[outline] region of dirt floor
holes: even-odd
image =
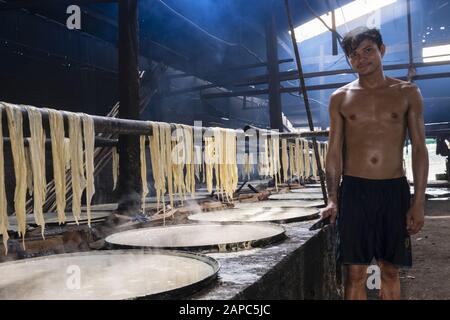
[[[401,275],[402,298],[406,300],[427,299],[427,300],[442,299],[450,300],[450,197],[442,200],[427,200],[425,214],[425,224],[423,230],[412,237],[413,261],[413,267],[409,270],[402,270]],[[445,163],[444,158],[435,153],[436,144],[432,145],[427,145],[429,152],[429,175],[430,179],[434,179],[436,174],[445,172]],[[428,188],[439,188],[440,191],[449,191],[450,187],[448,183],[434,180],[428,182]],[[405,156],[408,180],[412,180],[411,153]]]
[[[450,198],[439,200],[427,200],[425,212],[425,224],[422,230],[417,234],[411,237],[412,244],[413,264],[413,268],[400,270],[401,287],[403,300],[450,300],[450,211]],[[379,290],[373,289],[374,290],[367,289],[368,297],[369,300],[378,300]]]
[[[427,200],[425,214],[425,224],[422,231],[412,237],[413,259],[413,268],[401,271],[401,276],[402,298],[406,300],[427,299],[425,300],[443,299],[450,300],[450,212],[450,198],[445,200]]]

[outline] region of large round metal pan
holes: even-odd
[[[269,200],[316,200],[323,199],[323,195],[318,193],[308,193],[291,192],[287,193],[283,193],[273,194],[269,196]]]
[[[298,189],[294,189],[290,190],[290,192],[297,193],[316,193],[321,194],[322,192],[320,188],[300,188]]]
[[[307,188],[319,188],[319,189],[321,188],[321,184],[319,183],[312,183],[310,184],[305,184],[304,187]]]
[[[285,238],[285,229],[278,225],[269,223],[243,223],[236,222],[232,223],[220,223],[190,224],[160,227],[152,227],[125,231],[110,235],[105,239],[110,248],[145,248],[187,250],[191,251],[196,250],[200,250],[212,252],[218,252],[235,251],[249,249],[253,247],[261,247],[281,240]]]
[[[235,203],[235,208],[243,209],[250,208],[257,206],[257,207],[270,208],[276,208],[280,207],[287,208],[305,208],[324,207],[325,205],[324,201],[322,200],[278,200],[274,201],[268,200],[269,201],[249,202],[239,202]]]
[[[145,299],[180,298],[185,297],[204,287],[216,278],[219,268],[218,261],[206,256],[192,253],[169,251],[132,250],[113,250],[111,251],[96,251],[80,253],[56,255],[8,262],[0,264],[0,299],[38,299],[43,300],[54,299],[59,300],[96,299]]]
[[[319,214],[319,210],[316,208],[294,208],[272,207],[267,208],[259,206],[254,206],[253,208],[239,209],[235,208],[231,209],[193,214],[188,217],[190,220],[206,222],[261,222],[284,223],[309,220],[317,218]]]

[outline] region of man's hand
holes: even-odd
[[[322,209],[321,208],[320,214],[321,212],[322,219],[326,219],[326,218],[330,217],[330,223],[333,224],[335,223],[338,211],[337,208],[336,202],[331,200],[330,199],[326,207]]]
[[[424,224],[424,210],[423,206],[413,204],[409,210],[407,214],[406,220],[406,224],[408,232],[411,235],[418,233],[420,231]]]

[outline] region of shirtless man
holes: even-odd
[[[359,75],[358,79],[337,90],[331,95],[329,107],[330,123],[329,149],[326,161],[326,177],[329,200],[327,207],[322,210],[322,218],[330,217],[332,223],[337,222],[338,240],[338,260],[346,266],[345,299],[366,299],[367,267],[375,257],[381,271],[381,288],[380,295],[382,299],[400,299],[399,267],[408,267],[412,266],[410,235],[417,233],[424,225],[424,205],[428,171],[428,156],[424,135],[423,102],[420,91],[414,84],[385,76],[383,71],[382,60],[386,50],[379,31],[375,29],[357,28],[345,36],[342,45],[352,67]],[[409,185],[404,175],[403,160],[403,149],[407,128],[412,142],[412,160],[415,195],[411,204]]]

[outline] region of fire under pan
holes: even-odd
[[[269,200],[316,200],[323,199],[323,195],[320,193],[312,193],[288,192],[290,193],[285,193],[273,194],[269,196]]]
[[[269,223],[217,223],[195,224],[178,225],[165,227],[155,227],[131,230],[110,235],[106,239],[107,244],[112,248],[150,248],[161,249],[194,250],[199,250],[211,252],[218,252],[235,251],[247,249],[254,247],[261,247],[282,240],[286,237],[284,228],[278,225]]]
[[[90,300],[109,299],[165,299],[185,297],[205,287],[216,278],[219,268],[218,261],[203,255],[172,251],[128,250],[114,250],[112,251],[103,251],[56,255],[8,262],[0,264],[0,274],[8,276],[0,276],[0,299],[50,300],[48,299],[68,300],[86,299]]]
[[[191,220],[206,222],[230,222],[234,221],[249,222],[263,222],[284,223],[309,220],[317,218],[319,214],[319,210],[316,208],[300,208],[268,207],[264,207],[259,204],[252,208],[240,209],[232,209],[217,211],[200,213],[191,215],[187,218]]]

